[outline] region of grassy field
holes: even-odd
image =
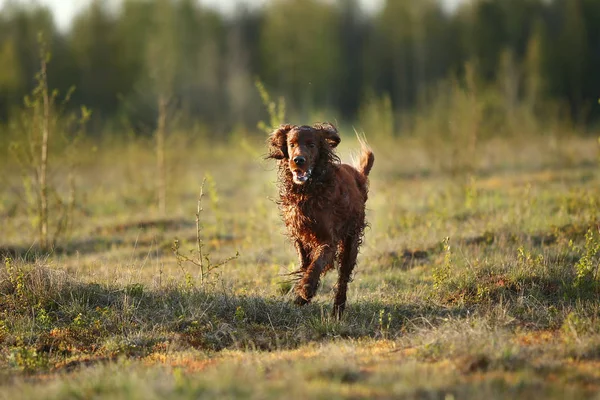
[[[349,294],[349,305],[341,322],[330,317],[335,272],[325,277],[313,304],[299,309],[292,304],[290,274],[295,268],[296,257],[276,208],[275,166],[263,160],[264,140],[259,137],[240,138],[217,146],[175,134],[168,141],[169,184],[166,216],[156,212],[154,182],[155,162],[150,141],[131,139],[83,145],[77,159],[72,227],[62,235],[51,255],[40,255],[35,244],[35,219],[27,211],[27,194],[15,164],[4,163],[0,201],[2,267],[0,271],[0,399],[31,398],[109,398],[113,399],[212,398],[516,398],[589,398],[600,394],[600,170],[597,138],[536,138],[481,142],[469,153],[456,146],[408,139],[371,140],[377,160],[372,173],[368,217],[370,223]],[[177,261],[171,249],[176,238],[183,255],[196,248],[196,206],[202,178],[206,177],[201,217],[203,246],[213,264],[239,253],[239,257],[214,270],[201,283],[199,269],[191,263]],[[66,168],[55,158],[52,178],[57,192],[67,193]],[[346,162],[357,144],[348,134],[338,149]]]

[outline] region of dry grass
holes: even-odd
[[[508,398],[589,397],[600,390],[600,286],[594,278],[577,279],[577,264],[586,253],[586,232],[595,232],[600,214],[600,180],[595,139],[571,138],[557,146],[542,139],[479,143],[477,162],[467,173],[445,173],[455,153],[442,148],[433,152],[417,139],[378,139],[371,141],[378,160],[373,171],[368,216],[371,223],[353,283],[349,287],[349,307],[343,321],[330,320],[328,307],[333,278],[325,279],[313,305],[299,309],[290,304],[288,273],[294,269],[295,256],[273,203],[275,171],[261,160],[262,138],[249,138],[208,151],[203,144],[174,134],[167,145],[170,175],[167,217],[159,217],[152,186],[153,162],[150,142],[101,143],[93,159],[83,158],[79,178],[76,221],[70,240],[62,242],[51,255],[38,258],[30,222],[20,206],[19,181],[7,175],[0,201],[4,229],[0,249],[11,258],[0,271],[0,398],[165,398],[213,397],[226,398],[391,398]],[[240,251],[242,257],[216,271],[202,286],[196,270],[178,266],[170,248],[177,236],[185,249],[194,249],[196,198],[203,175],[213,175],[217,197],[208,195],[203,218],[206,250],[217,260]],[[354,147],[349,136],[341,143],[342,159],[350,159],[343,151]]]

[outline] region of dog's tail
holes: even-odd
[[[356,135],[361,147],[361,151],[357,165],[357,169],[360,173],[366,177],[368,176],[373,166],[374,162],[374,156],[373,152],[371,148],[368,144],[366,138],[364,134],[360,134],[355,130]]]

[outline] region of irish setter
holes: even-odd
[[[360,140],[361,153],[357,167],[341,163],[334,150],[341,140],[336,127],[329,123],[307,126],[282,125],[271,134],[268,140],[269,150],[267,158],[278,160],[279,172],[279,207],[290,237],[296,247],[300,262],[299,279],[295,286],[296,304],[301,305],[309,303],[317,291],[320,277],[334,267],[334,260],[338,261],[338,277],[334,302],[333,315],[340,319],[345,307],[348,283],[355,265],[365,226],[365,205],[368,195],[368,175],[374,163],[374,155],[364,140]]]

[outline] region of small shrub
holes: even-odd
[[[49,329],[52,325],[52,318],[49,316],[47,311],[39,304],[35,307],[35,309],[36,313],[35,318],[36,321],[39,326],[44,329]]]
[[[527,250],[522,246],[517,249],[517,267],[514,273],[514,280],[518,281],[531,276],[540,271],[540,270],[544,265],[544,256],[541,254],[534,256],[531,252]]]
[[[561,330],[565,338],[578,340],[581,335],[593,333],[598,330],[597,329],[592,319],[584,315],[579,311],[571,311],[565,318],[561,327]]]
[[[365,102],[361,107],[359,113],[359,119],[362,129],[368,132],[371,137],[375,140],[393,139],[395,131],[395,117],[391,99],[389,95],[385,93],[382,97],[378,97],[374,94],[370,93]]]
[[[440,266],[434,268],[433,273],[434,289],[438,290],[448,283],[451,275],[452,260],[452,256],[451,249],[449,242],[449,237],[446,237],[441,243],[443,250],[444,254],[444,258]]]
[[[8,276],[8,281],[10,285],[8,290],[12,292],[21,303],[26,300],[25,285],[25,273],[22,268],[15,267],[13,262],[11,258],[5,258],[5,266],[6,272]]]
[[[46,252],[64,235],[68,235],[72,226],[75,204],[74,164],[73,160],[77,145],[84,133],[86,125],[92,113],[82,105],[80,115],[65,112],[65,105],[69,102],[73,89],[69,90],[61,102],[57,101],[60,93],[56,90],[51,91],[48,86],[48,67],[51,57],[42,34],[38,37],[40,70],[35,76],[36,85],[32,92],[24,98],[24,106],[15,125],[17,139],[10,144],[10,150],[18,165],[21,173],[25,204],[31,224],[38,232],[39,247]],[[60,146],[63,150],[61,164],[68,166],[67,181],[69,192],[66,199],[58,194],[58,186],[51,181],[53,165],[49,162],[59,146],[53,146],[56,137],[62,131],[62,142]]]
[[[255,82],[255,85],[261,97],[263,104],[266,108],[269,116],[269,122],[259,121],[258,128],[266,133],[270,133],[274,127],[277,127],[285,122],[286,115],[286,107],[285,100],[282,96],[278,99],[277,103],[271,99],[271,97],[261,80],[257,78]]]
[[[0,319],[0,343],[2,343],[8,335],[9,333],[8,328],[5,321],[2,319]]]
[[[581,285],[585,281],[590,281],[597,282],[599,278],[598,274],[600,267],[600,239],[593,229],[591,227],[587,232],[585,238],[585,245],[582,256],[575,265],[577,276],[577,285]]]
[[[207,179],[205,178],[201,185],[197,206],[196,221],[196,226],[197,230],[195,255],[191,257],[185,255],[180,252],[180,245],[178,239],[174,239],[172,250],[176,258],[177,264],[183,272],[186,279],[186,286],[190,289],[194,287],[193,279],[183,266],[184,263],[189,263],[200,268],[200,281],[203,286],[206,279],[215,271],[224,265],[238,258],[239,252],[234,255],[216,263],[213,262],[209,254],[205,252],[202,232],[201,215],[203,209],[202,204],[202,200],[204,196],[204,189]],[[190,253],[194,253],[193,249]]]
[[[243,307],[242,306],[238,306],[235,311],[234,316],[234,320],[237,322],[242,322],[246,320],[246,312],[245,312]]]
[[[26,373],[33,373],[38,371],[47,369],[49,365],[48,358],[44,353],[40,354],[34,347],[22,345],[11,348],[8,357],[9,366]]]
[[[88,321],[87,320],[83,315],[82,313],[78,313],[78,314],[73,320],[71,324],[73,328],[84,328],[88,325]]]
[[[144,293],[144,285],[140,283],[135,283],[126,286],[125,291],[127,295],[138,298],[142,297]]]
[[[477,199],[478,193],[474,176],[469,176],[467,183],[464,184],[464,207],[468,210],[472,210],[476,207],[477,203]]]
[[[221,212],[219,195],[218,194],[215,179],[210,174],[206,174],[206,182],[208,185],[208,190],[207,192],[211,208],[212,209],[216,220],[215,233],[218,237],[220,235],[223,222],[223,213]]]
[[[379,332],[382,338],[386,339],[389,338],[390,334],[390,329],[392,322],[392,317],[391,312],[387,312],[387,316],[384,309],[379,310]]]

